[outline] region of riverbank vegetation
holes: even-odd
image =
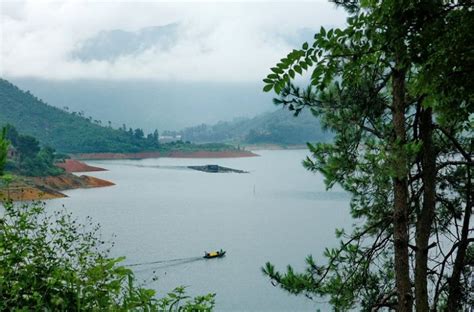
[[[112,244],[105,241],[100,237],[99,226],[88,219],[85,225],[74,219],[71,214],[62,210],[46,212],[45,205],[39,202],[28,204],[17,204],[7,201],[2,204],[2,213],[0,220],[0,311],[20,310],[25,311],[129,311],[133,310],[144,311],[210,311],[214,305],[214,294],[191,298],[185,294],[184,287],[179,287],[162,298],[157,298],[155,291],[139,286],[133,272],[128,268],[120,264],[125,258],[113,258],[108,255]],[[5,155],[9,149],[5,133],[0,139],[0,155]],[[2,174],[7,159],[0,156],[0,179],[4,181],[9,178]]]
[[[12,125],[23,134],[33,136],[44,146],[49,146],[62,153],[134,153],[156,151],[185,151],[210,150],[215,151],[236,150],[233,146],[222,144],[199,145],[181,141],[172,143],[160,144],[158,129],[148,134],[139,128],[133,129],[123,125],[118,128],[113,128],[110,122],[106,124],[87,116],[82,112],[70,112],[68,108],[60,109],[47,104],[29,92],[21,90],[6,80],[0,79],[0,126]]]
[[[284,106],[296,114],[305,109],[310,109],[335,136],[333,143],[309,144],[311,155],[304,163],[306,169],[324,174],[328,189],[338,184],[352,194],[351,213],[357,221],[351,233],[341,229],[336,233],[341,240],[339,247],[325,250],[326,261],[316,261],[311,255],[306,259],[307,269],[300,273],[290,267],[282,274],[269,262],[262,271],[276,284],[292,294],[303,294],[310,298],[328,298],[336,311],[346,311],[355,308],[364,311],[392,310],[403,311],[460,311],[473,304],[472,288],[469,284],[470,266],[474,265],[474,255],[471,218],[473,198],[472,175],[472,125],[474,90],[472,71],[474,67],[474,14],[470,2],[422,1],[335,1],[350,14],[345,28],[321,29],[314,37],[314,42],[305,43],[282,59],[265,79],[264,91],[274,90],[278,96],[274,103]],[[294,84],[299,75],[310,78],[310,84],[304,88]]]
[[[106,169],[89,166],[77,160],[69,159],[67,155],[57,153],[53,148],[42,146],[36,138],[18,133],[15,127],[8,125],[3,129],[2,150],[0,157],[5,163],[5,170],[8,175],[0,185],[0,200],[24,201],[29,200],[42,200],[66,197],[63,191],[80,188],[91,188],[113,186],[113,182],[108,181],[84,175],[75,175],[70,172],[99,171]],[[109,159],[163,157],[229,157],[256,156],[248,151],[220,151],[220,144],[206,144],[207,152],[194,148],[194,144],[186,148],[189,143],[179,142],[165,144],[173,147],[163,149],[159,152],[153,152],[133,154],[122,153],[114,154],[87,154],[73,155],[78,158],[95,159]]]
[[[8,125],[4,128],[5,134],[5,139],[8,143],[6,164],[5,169],[11,173],[26,176],[55,176],[64,172],[62,169],[55,166],[55,162],[63,160],[66,156],[65,155],[57,154],[53,148],[46,146],[41,146],[38,140],[32,136],[19,134],[15,127]]]

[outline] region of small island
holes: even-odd
[[[201,171],[209,173],[248,173],[250,172],[246,171],[224,167],[218,165],[214,165],[208,164],[210,165],[198,166],[187,166],[187,168],[199,171]]]

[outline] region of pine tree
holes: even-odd
[[[303,163],[310,170],[322,173],[329,188],[338,183],[351,194],[351,215],[360,220],[350,235],[339,229],[336,234],[342,239],[339,248],[326,249],[327,264],[317,264],[311,256],[307,258],[307,271],[298,274],[290,267],[284,275],[278,272],[268,262],[263,271],[283,288],[292,293],[328,297],[336,310],[347,310],[357,305],[366,311],[391,308],[401,311],[425,311],[442,308],[456,312],[469,298],[466,285],[466,266],[474,260],[469,258],[469,245],[474,239],[469,236],[469,225],[472,208],[472,134],[474,46],[474,14],[470,2],[416,1],[343,1],[335,1],[349,12],[347,27],[343,29],[320,29],[312,44],[304,43],[301,49],[292,51],[276,65],[265,79],[264,91],[274,90],[280,97],[274,101],[297,113],[308,107],[335,135],[333,143],[308,145],[313,157]],[[304,89],[293,84],[295,77],[308,71],[311,83]]]

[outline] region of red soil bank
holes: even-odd
[[[43,200],[67,197],[67,196],[59,192],[55,191],[51,189],[41,189],[33,186],[23,185],[15,186],[0,190],[0,202],[5,200],[22,201],[26,201]]]
[[[69,173],[65,173],[58,176],[38,177],[22,177],[20,180],[13,183],[7,188],[0,189],[0,202],[4,200],[9,199],[16,201],[43,200],[65,197],[68,197],[60,191],[82,188],[90,188],[111,186],[115,184],[112,182],[88,176],[77,176]]]
[[[57,163],[56,166],[65,169],[66,172],[86,172],[101,171],[105,171],[107,170],[102,168],[91,166],[77,160],[70,159],[66,159],[65,162],[61,163]]]
[[[63,174],[58,176],[40,177],[32,178],[36,186],[51,188],[58,191],[67,190],[81,188],[90,188],[111,186],[116,184],[109,181],[85,175],[77,176],[70,174]]]

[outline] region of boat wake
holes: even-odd
[[[147,262],[137,263],[127,264],[123,265],[129,267],[144,266],[158,264],[168,264],[178,262],[191,262],[204,259],[201,257],[189,257],[185,258],[178,258],[174,259],[162,260]]]

